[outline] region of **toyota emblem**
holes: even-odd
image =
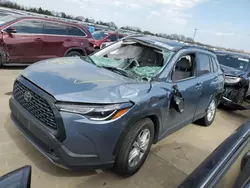
[[[24,94],[24,99],[26,102],[30,102],[32,98],[32,96],[30,92],[28,91],[27,90]]]

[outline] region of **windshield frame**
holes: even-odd
[[[216,54],[218,61],[220,65],[228,67],[234,69],[241,71],[247,71],[248,67],[249,69],[250,63],[250,58],[248,58],[244,56],[237,55],[225,54]],[[243,69],[238,68],[230,66],[231,65],[220,63],[223,62],[219,60],[223,60],[220,58],[224,58],[223,59],[224,62],[228,60],[225,59],[230,58],[230,61],[234,60],[236,63],[243,62],[245,63],[245,65]],[[238,59],[240,58],[249,60],[248,61],[248,62],[240,60]]]
[[[162,54],[164,57],[164,51],[168,51],[170,54],[166,60],[163,56],[164,62],[164,63],[160,70],[153,76],[152,77],[148,77],[146,76],[141,79],[143,79],[147,78],[148,81],[152,81],[158,79],[164,71],[167,66],[171,60],[172,58],[176,53],[176,51],[172,50],[162,47],[157,46],[145,41],[138,40],[134,38],[124,38],[126,39],[121,39],[106,47],[92,54],[91,56],[102,56],[110,50],[114,50],[116,49],[124,43],[137,43],[141,44],[145,46],[151,47],[158,50],[161,50],[163,54]],[[134,73],[135,77],[140,77],[140,75],[135,74]],[[96,62],[95,64],[97,65]]]

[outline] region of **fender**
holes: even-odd
[[[130,118],[128,121],[127,125],[119,137],[118,141],[117,142],[113,151],[113,155],[116,156],[118,154],[119,150],[121,147],[122,143],[125,138],[126,134],[133,125],[139,121],[144,118],[148,118],[152,120],[153,119],[149,118],[153,116],[156,117],[155,121],[153,121],[155,124],[156,129],[155,132],[153,144],[157,143],[159,134],[160,126],[161,126],[160,119],[156,114],[152,113],[149,113],[145,114],[145,113],[138,116],[135,118]]]

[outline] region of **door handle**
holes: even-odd
[[[36,38],[35,41],[42,41],[42,39],[40,38]]]
[[[213,79],[213,81],[217,81],[218,80],[218,76],[215,76]]]
[[[197,90],[201,88],[202,84],[201,83],[197,83],[195,87]]]

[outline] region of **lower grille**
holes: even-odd
[[[47,101],[29,89],[21,83],[17,81],[16,81],[14,85],[13,91],[13,95],[20,105],[22,106],[31,114],[37,119],[44,124],[54,129],[57,129],[57,125],[56,123],[54,114],[52,110]]]
[[[34,144],[38,146],[41,149],[48,154],[53,154],[53,149],[52,149],[44,143],[39,139],[29,130],[24,126],[23,125],[12,113],[12,118],[14,118],[14,119],[18,124],[18,126],[27,137],[34,142]]]

